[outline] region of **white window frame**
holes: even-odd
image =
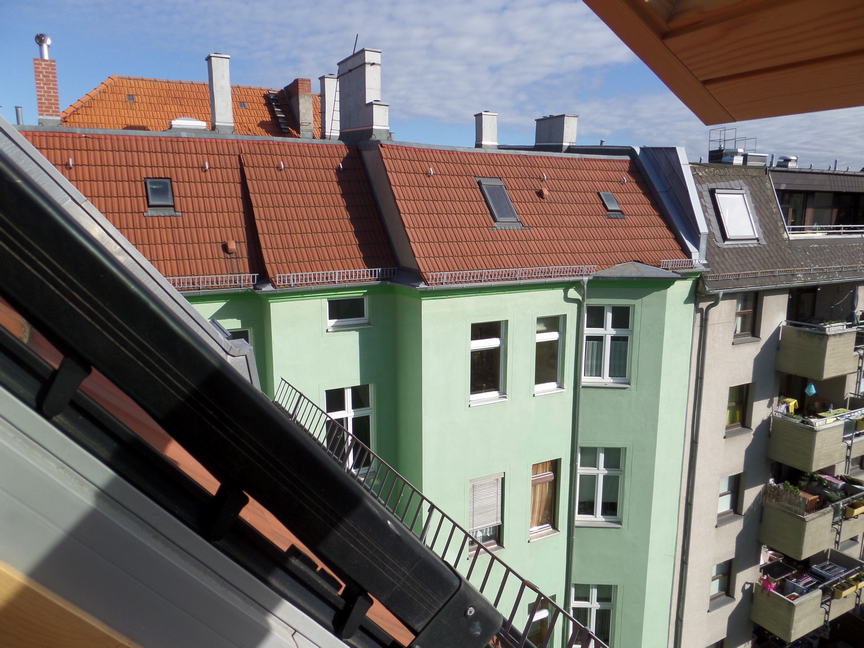
[[[535,375],[534,394],[556,391],[563,389],[562,368],[563,370],[563,358],[565,315],[549,316],[538,317],[537,320],[555,317],[558,321],[558,330],[539,333],[535,332]],[[558,341],[556,364],[556,380],[553,382],[537,383],[536,372],[537,372],[536,359],[536,348],[540,343]]]
[[[365,326],[369,324],[368,311],[368,300],[366,296],[352,296],[348,297],[327,298],[326,302],[326,308],[327,326],[328,330],[341,330]],[[340,301],[347,301],[349,300],[362,300],[363,306],[363,316],[351,318],[330,318],[330,303]]]
[[[503,547],[503,504],[504,472],[470,480],[469,485],[468,529],[473,538],[474,533],[479,530],[498,527],[497,539],[483,544],[486,548]],[[496,499],[497,515],[492,515],[487,519],[475,520],[475,487],[481,487],[492,483],[496,484]],[[468,544],[472,550],[476,550],[477,544],[473,540]]]
[[[614,638],[614,631],[615,627],[614,616],[615,602],[617,598],[617,587],[613,585],[599,585],[605,587],[611,587],[611,601],[607,602],[602,602],[598,600],[598,585],[586,585],[589,589],[589,601],[577,601],[575,591],[577,585],[586,586],[580,583],[571,585],[571,611],[575,617],[575,609],[588,609],[588,625],[586,626],[592,633],[596,633],[596,618],[598,610],[610,610],[610,621],[609,646]]]
[[[753,241],[758,240],[758,233],[752,211],[744,191],[740,189],[714,189],[713,193],[723,231],[724,240],[730,242]]]
[[[494,401],[506,398],[506,348],[507,322],[503,320],[490,320],[482,322],[475,322],[471,324],[483,324],[497,322],[500,326],[499,337],[470,340],[469,363],[469,402],[473,403]],[[499,360],[499,372],[498,389],[475,393],[471,393],[471,357],[474,352],[495,349],[500,349]]]
[[[622,304],[588,304],[584,310],[584,315],[586,323],[583,344],[583,361],[582,374],[583,382],[596,383],[608,383],[629,384],[633,340],[632,336],[633,330],[634,309],[632,305]],[[610,377],[611,343],[611,337],[627,337],[626,375],[622,377]],[[601,376],[590,376],[586,375],[587,364],[586,360],[587,352],[587,337],[603,337],[603,352]],[[612,328],[612,308],[627,308],[629,312],[628,320],[630,325],[628,329]],[[604,328],[587,328],[587,309],[592,308],[604,308]]]
[[[577,522],[584,521],[620,523],[622,519],[624,478],[624,469],[627,453],[623,447],[611,447],[620,451],[620,468],[605,468],[605,453],[608,447],[586,446],[597,449],[597,467],[583,467],[581,463],[583,446],[579,446],[577,454],[576,487],[576,511],[575,518]],[[593,515],[578,514],[580,479],[583,475],[595,475],[594,511]],[[618,512],[616,516],[602,516],[602,509],[604,482],[608,476],[618,476]]]
[[[365,385],[354,385],[343,388],[334,388],[325,390],[324,404],[326,409],[326,398],[327,392],[343,390],[344,409],[326,412],[329,417],[335,420],[345,420],[344,428],[350,433],[354,435],[354,419],[365,416],[369,416],[369,448],[373,448],[374,427],[373,408],[373,388],[371,384]],[[351,390],[356,387],[367,386],[369,395],[369,407],[353,408]],[[348,468],[354,470],[354,464],[360,450],[355,447],[353,442],[349,440],[346,444],[344,456],[342,460],[344,465]]]

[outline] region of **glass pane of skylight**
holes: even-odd
[[[502,181],[498,179],[478,179],[480,187],[494,220],[500,223],[520,223],[518,216]]]
[[[599,192],[599,195],[607,211],[614,212],[622,212],[621,208],[616,198],[612,192]]]
[[[726,240],[744,240],[756,238],[755,228],[744,194],[736,192],[730,193],[719,191],[715,194],[725,235]]]
[[[172,207],[174,203],[171,185],[171,180],[166,178],[150,178],[145,180],[147,194],[148,206],[153,207],[163,206],[166,207]]]

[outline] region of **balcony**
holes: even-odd
[[[852,421],[830,416],[805,418],[774,412],[768,451],[769,458],[773,460],[806,472],[811,472],[821,468],[835,465],[845,460],[846,450],[844,443],[844,433],[847,427],[854,429],[856,424]]]
[[[816,475],[813,479],[807,480],[799,487],[788,484],[769,484],[765,486],[760,541],[796,560],[801,560],[835,546],[835,541],[852,537],[864,532],[864,488],[859,480],[848,477],[840,478]]]
[[[789,564],[785,561],[771,563],[763,567],[761,581],[754,588],[753,606],[751,612],[751,620],[786,642],[792,642],[822,626],[827,619],[832,620],[854,609],[864,587],[864,578],[861,574],[864,564],[837,551],[829,550],[815,556],[805,564]]]
[[[858,365],[858,357],[855,351],[856,327],[847,327],[846,323],[830,324],[807,324],[796,322],[786,322],[781,328],[780,342],[776,358],[776,368],[779,372],[805,377],[816,382],[856,372]]]

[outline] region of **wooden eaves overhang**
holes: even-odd
[[[864,3],[859,0],[832,0],[828,3],[804,0],[584,0],[588,6],[630,47],[705,124],[712,124],[864,105]]]

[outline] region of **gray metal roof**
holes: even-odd
[[[771,168],[770,174],[775,186],[779,190],[849,192],[864,193],[864,173],[859,172],[825,171],[805,169],[775,169]]]
[[[790,239],[786,231],[774,188],[766,168],[708,164],[692,164],[691,168],[710,233],[706,258],[711,271],[702,275],[708,292],[743,290],[806,284],[864,280],[864,238],[857,236],[806,237]],[[744,191],[753,214],[759,238],[757,242],[735,243],[724,242],[714,201],[711,194],[711,189],[739,189]],[[842,173],[843,178],[857,175]]]

